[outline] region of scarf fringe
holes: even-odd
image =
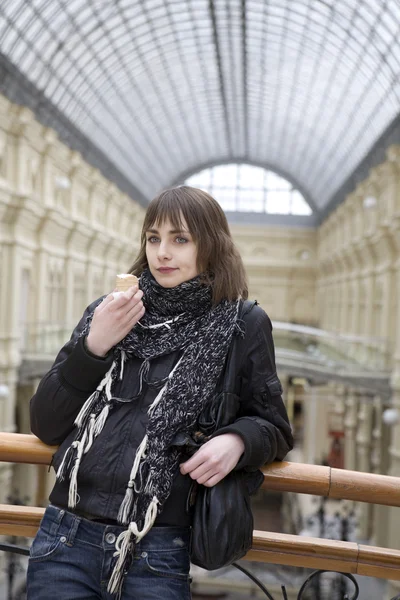
[[[126,490],[125,496],[121,504],[118,515],[117,520],[126,525],[129,521],[129,517],[131,513],[133,502],[133,489],[136,476],[139,468],[140,462],[146,455],[146,453],[148,438],[147,434],[146,434],[136,452],[135,459],[131,471],[127,489]]]
[[[181,362],[184,356],[184,352],[174,367],[169,374],[166,382],[159,392],[154,400],[150,406],[148,410],[148,416],[152,416],[153,413],[158,404],[159,404],[166,389],[169,381],[172,377],[175,371]]]
[[[147,508],[143,527],[140,531],[136,522],[131,522],[127,530],[123,532],[118,536],[116,544],[116,551],[113,556],[119,556],[112,573],[107,590],[111,594],[117,594],[118,599],[121,596],[123,583],[131,553],[133,549],[133,543],[137,544],[150,530],[153,526],[157,515],[157,509],[159,502],[155,495]],[[133,542],[133,536],[135,539]]]
[[[93,433],[95,438],[99,435],[104,427],[106,421],[111,408],[109,403],[107,403],[103,408],[101,412],[96,419],[96,420]]]
[[[100,384],[93,394],[90,395],[83,405],[74,422],[75,425],[79,428],[81,428],[88,417],[92,408],[95,404],[100,394],[99,388],[101,384]]]
[[[150,495],[153,481],[152,472],[150,471],[146,484],[144,488],[144,493]]]
[[[121,365],[119,379],[121,380],[123,379],[124,367],[125,362],[127,358],[127,355],[125,351],[123,350],[121,350]]]
[[[159,502],[156,496],[154,496],[147,509],[146,513],[145,520],[142,530],[139,530],[136,522],[130,523],[130,529],[135,536],[136,543],[139,543],[142,538],[150,531],[153,526],[156,519],[158,510],[157,509]]]
[[[151,325],[143,325],[139,320],[138,324],[144,329],[149,329],[147,330],[160,328],[165,327],[170,330],[171,329],[170,324],[172,324],[179,320],[184,314],[185,313],[182,313],[170,319],[165,321],[164,322]]]
[[[112,373],[117,363],[113,361],[112,365],[103,378],[99,384],[94,392],[89,397],[85,402],[75,420],[74,424],[79,428],[83,426],[92,408],[95,404],[100,395],[101,391],[105,388],[106,395],[109,401],[111,398],[111,391],[110,391],[112,380]]]
[[[110,402],[112,398],[111,390],[112,381],[112,374],[116,365],[116,361],[114,360],[109,370],[100,384],[100,386],[103,386],[105,391],[106,397]]]
[[[141,382],[141,386],[143,382],[147,382],[147,378],[149,373],[150,367],[150,360],[148,359],[144,359],[140,367],[139,371],[139,375]]]
[[[80,441],[75,442],[77,449],[77,454],[74,465],[71,472],[69,491],[68,506],[70,508],[75,508],[78,500],[77,485],[77,477],[80,464],[84,451],[87,436],[87,432],[85,430],[82,437]]]
[[[69,464],[73,458],[73,454],[74,450],[77,446],[78,441],[74,441],[68,448],[64,454],[62,461],[60,465],[56,474],[56,478],[61,482],[65,479],[65,477],[69,470],[67,463]]]
[[[71,469],[68,506],[72,508],[76,506],[78,496],[77,491],[77,477],[79,468],[83,454],[86,454],[90,449],[94,440],[102,430],[108,416],[110,408],[109,402],[107,402],[97,417],[95,412],[90,412],[94,409],[101,392],[105,387],[105,393],[108,400],[111,400],[111,392],[112,376],[116,363],[114,360],[111,366],[94,392],[88,398],[83,405],[74,422],[78,429],[78,437],[83,432],[80,440],[76,439],[66,451],[60,466],[57,472],[56,477],[59,481],[63,481],[69,471],[69,464],[72,459],[71,453],[73,449],[77,449],[74,465]]]
[[[88,440],[85,448],[84,451],[85,454],[89,451],[93,443],[94,439],[94,432],[96,420],[96,415],[93,413],[90,414],[90,419],[88,427],[87,436],[88,434]]]
[[[133,534],[129,528],[118,536],[116,544],[117,551],[114,554],[114,556],[119,556],[111,575],[107,590],[111,594],[116,594],[118,599],[121,597],[122,589],[127,561],[128,563],[129,554],[132,550],[133,542]]]

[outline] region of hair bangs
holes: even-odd
[[[183,226],[182,217],[184,218],[184,210],[180,201],[180,197],[175,194],[173,189],[163,191],[157,198],[149,207],[149,208],[144,225],[144,230],[148,230],[154,226],[161,226],[168,220],[176,230],[180,230],[184,228]]]

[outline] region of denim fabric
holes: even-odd
[[[27,600],[115,600],[115,596],[111,595],[107,592],[107,586],[116,560],[114,556],[116,538],[126,527],[106,525],[88,520],[51,505],[46,510],[38,532],[31,547],[27,578]],[[125,578],[121,600],[191,600],[189,571],[190,567],[189,551],[190,527],[155,527],[136,545],[132,562]]]

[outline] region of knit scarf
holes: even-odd
[[[212,306],[212,292],[210,286],[204,284],[200,275],[173,288],[165,288],[158,284],[148,269],[140,277],[140,287],[144,293],[143,300],[146,310],[145,314],[121,342],[113,348],[113,363],[93,394],[86,400],[75,421],[76,433],[74,441],[66,451],[57,473],[57,480],[70,479],[68,507],[74,508],[79,500],[78,491],[78,471],[82,460],[103,428],[110,411],[116,409],[119,400],[112,395],[116,382],[123,379],[124,365],[133,356],[141,358],[139,394],[132,401],[139,397],[146,383],[152,359],[180,350],[179,358],[168,377],[156,384],[160,389],[148,410],[148,423],[144,437],[135,454],[125,495],[117,519],[128,528],[118,537],[115,556],[118,557],[108,587],[109,593],[121,595],[124,575],[134,546],[149,532],[169,495],[178,469],[182,450],[170,445],[177,432],[193,433],[198,417],[206,405],[213,399],[237,322],[238,302],[223,300],[216,306]],[[81,335],[87,335],[93,316],[91,312]]]

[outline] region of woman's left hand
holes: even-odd
[[[244,451],[244,443],[242,439],[238,434],[232,433],[226,433],[211,439],[203,445],[191,458],[180,465],[180,470],[182,474],[189,474],[191,478],[207,487],[211,487],[215,485],[225,477],[235,467]]]

